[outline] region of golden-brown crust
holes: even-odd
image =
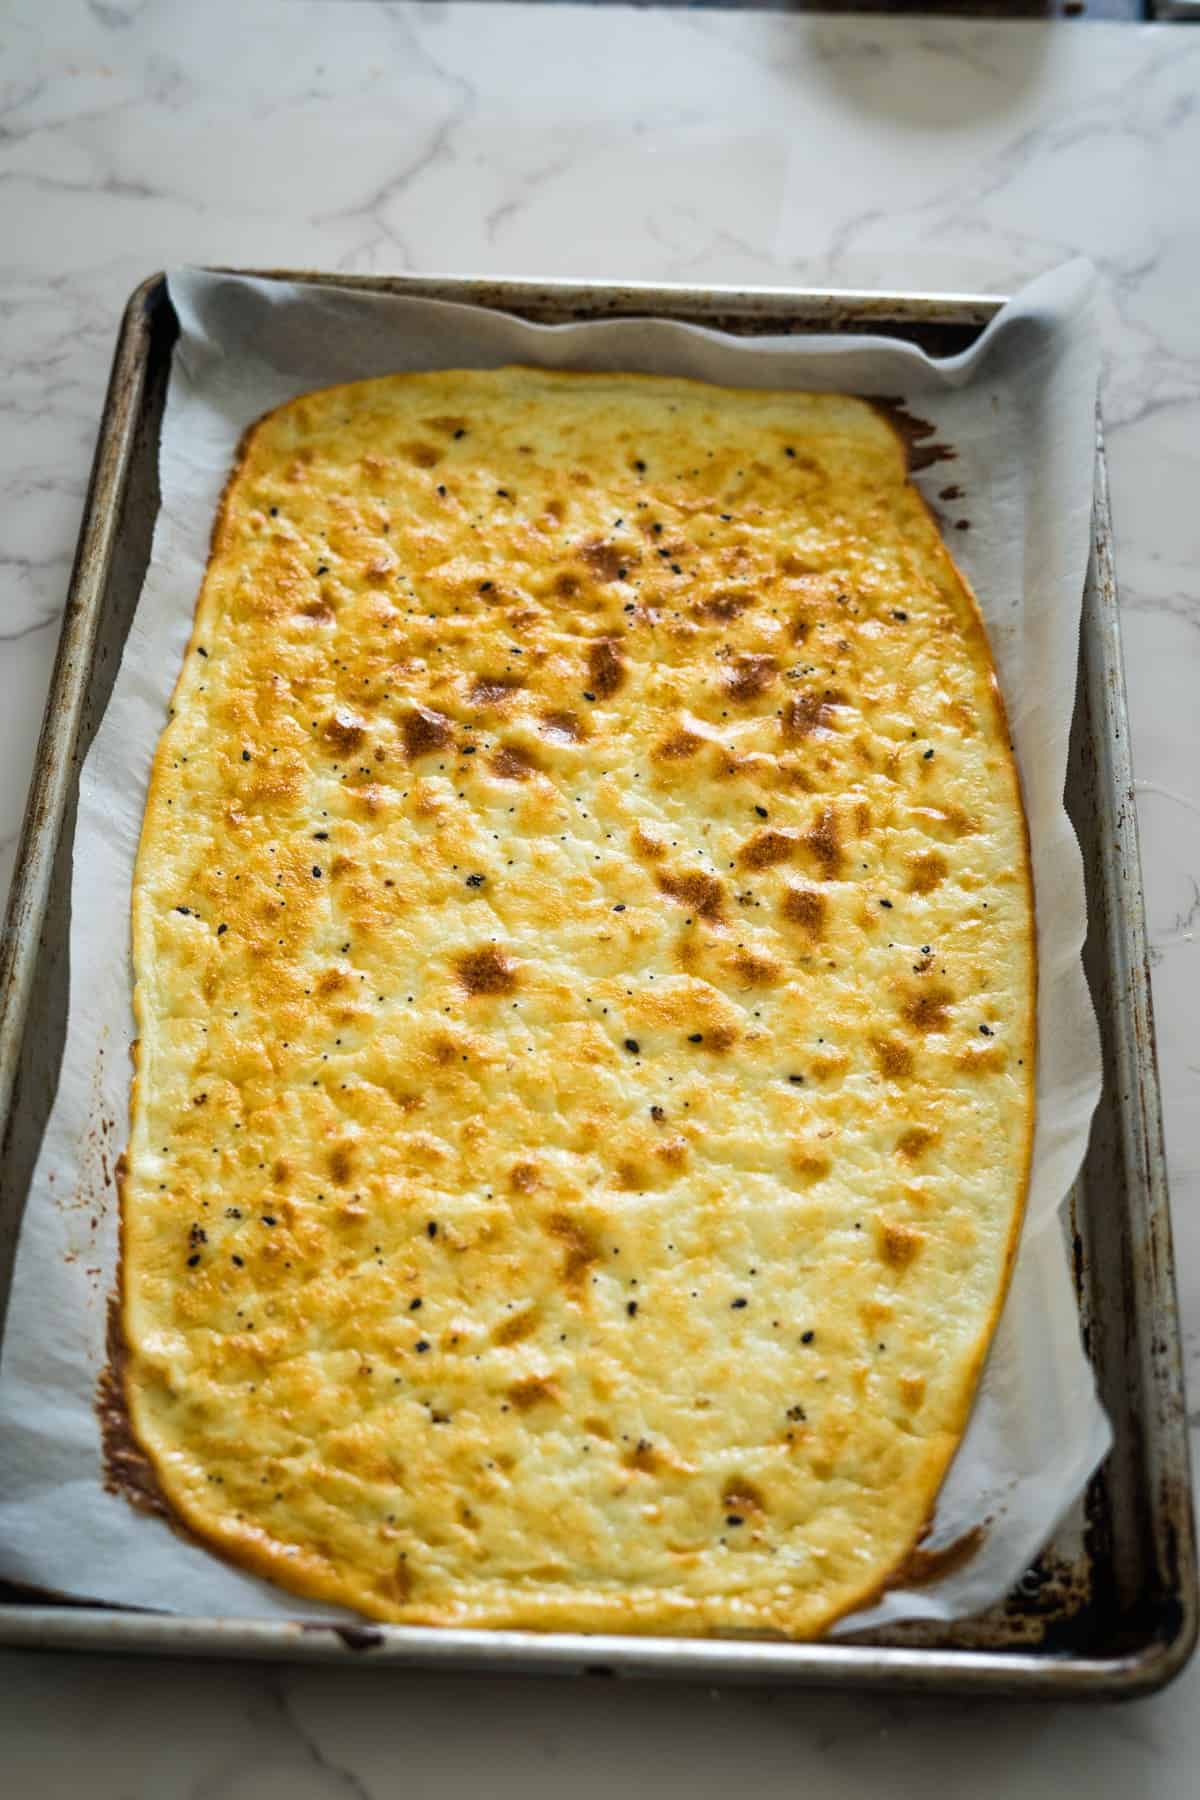
[[[124,1377],[133,1426],[179,1521],[236,1562],[297,1592],[410,1623],[811,1636],[903,1576],[961,1432],[1012,1267],[1033,1139],[1034,967],[1028,845],[1003,711],[976,605],[867,406],[833,397],[749,394],[678,381],[512,371],[397,378],[303,397],[250,429],[223,497],[195,627],[152,778],[135,879],[135,1014],[154,1061],[133,1079],[133,1176],[122,1185]],[[934,679],[938,769],[906,752],[900,713],[919,721]],[[887,942],[874,903],[920,927],[931,944]],[[560,1126],[539,1140],[538,1086],[556,1092]],[[666,445],[690,448],[690,472],[647,467]],[[792,1310],[811,1306],[825,1324],[790,1346]],[[338,1101],[320,1064],[333,1056],[359,1099]],[[984,1044],[963,1036],[976,993]],[[733,1373],[753,1353],[756,1393]]]

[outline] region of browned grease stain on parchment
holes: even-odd
[[[940,462],[957,460],[957,453],[953,447],[936,440],[937,426],[909,411],[903,400],[895,397],[872,399],[868,403],[878,410],[901,438],[905,447],[910,475],[915,474]]]
[[[103,1485],[108,1492],[124,1498],[139,1511],[170,1520],[175,1523],[159,1485],[153,1466],[134,1436],[128,1412],[124,1380],[127,1352],[122,1329],[119,1293],[111,1295],[108,1304],[106,1335],[107,1362],[97,1381],[94,1402],[100,1429]]]
[[[894,1588],[926,1585],[955,1573],[973,1559],[981,1549],[987,1534],[985,1525],[976,1525],[946,1546],[934,1549],[913,1548],[898,1569],[889,1585]]]

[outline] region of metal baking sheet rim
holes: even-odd
[[[1135,1228],[1140,1259],[1131,1279],[1143,1329],[1131,1352],[1151,1425],[1141,1441],[1143,1493],[1152,1550],[1168,1583],[1171,1607],[1119,1651],[1104,1655],[857,1643],[808,1643],[516,1633],[372,1625],[339,1626],[179,1617],[88,1605],[0,1600],[0,1643],[14,1647],[396,1665],[433,1669],[614,1675],[1045,1697],[1125,1697],[1157,1690],[1179,1672],[1196,1646],[1198,1616],[1190,1467],[1144,920],[1104,461],[1098,441],[1096,516],[1089,589],[1098,599],[1085,619],[1084,652],[1088,703],[1099,708],[1099,792],[1111,826],[1101,870],[1103,905],[1115,919],[1112,988],[1120,1025],[1114,1043],[1121,1146],[1143,1200]],[[137,287],[125,310],[108,388],[0,950],[0,1118],[6,1150],[13,1122],[14,1092],[54,864],[79,764],[83,709],[146,389],[154,311],[166,303],[165,278],[158,273]],[[985,325],[1002,303],[1000,297],[718,287],[704,288],[439,276],[357,277],[264,269],[247,273],[460,300],[547,319],[652,312],[754,330],[868,328],[910,333]]]

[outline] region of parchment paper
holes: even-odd
[[[1080,851],[1062,801],[1092,498],[1097,363],[1091,269],[1074,262],[1027,288],[964,356],[937,362],[894,340],[820,337],[740,341],[712,332],[649,319],[544,328],[467,307],[183,271],[169,285],[181,322],[161,440],[162,505],[147,577],[108,711],[83,768],[73,868],[69,1032],[59,1087],[26,1209],[0,1375],[0,1575],[74,1596],[209,1616],[342,1618],[237,1571],[104,1490],[94,1398],[117,1255],[114,1156],[126,1139],[130,1064],[129,891],[150,763],[190,629],[216,504],[241,431],[262,412],[309,388],[395,370],[506,364],[674,373],[740,385],[838,390],[904,398],[957,454],[919,476],[986,616],[1017,748],[1034,855],[1040,973],[1038,1115],[1031,1193],[1014,1279],[966,1435],[939,1499],[931,1547],[983,1525],[982,1548],[957,1572],[918,1590],[893,1592],[841,1631],[913,1617],[954,1618],[994,1603],[1015,1583],[1076,1498],[1111,1441],[1081,1344],[1059,1211],[1079,1166],[1101,1081],[1097,1027],[1079,959],[1086,919]],[[962,498],[937,499],[951,482]]]

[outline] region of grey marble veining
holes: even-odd
[[[0,41],[0,215],[5,225],[0,321],[0,881],[10,868],[116,327],[124,297],[150,269],[181,262],[1002,290],[1076,251],[1091,255],[1104,277],[1105,401],[1185,1333],[1200,1425],[1200,710],[1200,31],[1142,28],[519,6],[386,5],[367,0],[48,0],[9,11]],[[0,1658],[5,1773],[19,1794],[155,1800],[267,1800],[427,1793],[536,1796],[629,1793],[878,1796],[1113,1796],[1189,1800],[1200,1790],[1200,1671],[1161,1698],[1112,1712],[867,1702],[863,1699],[446,1679],[350,1672],[210,1669]]]

